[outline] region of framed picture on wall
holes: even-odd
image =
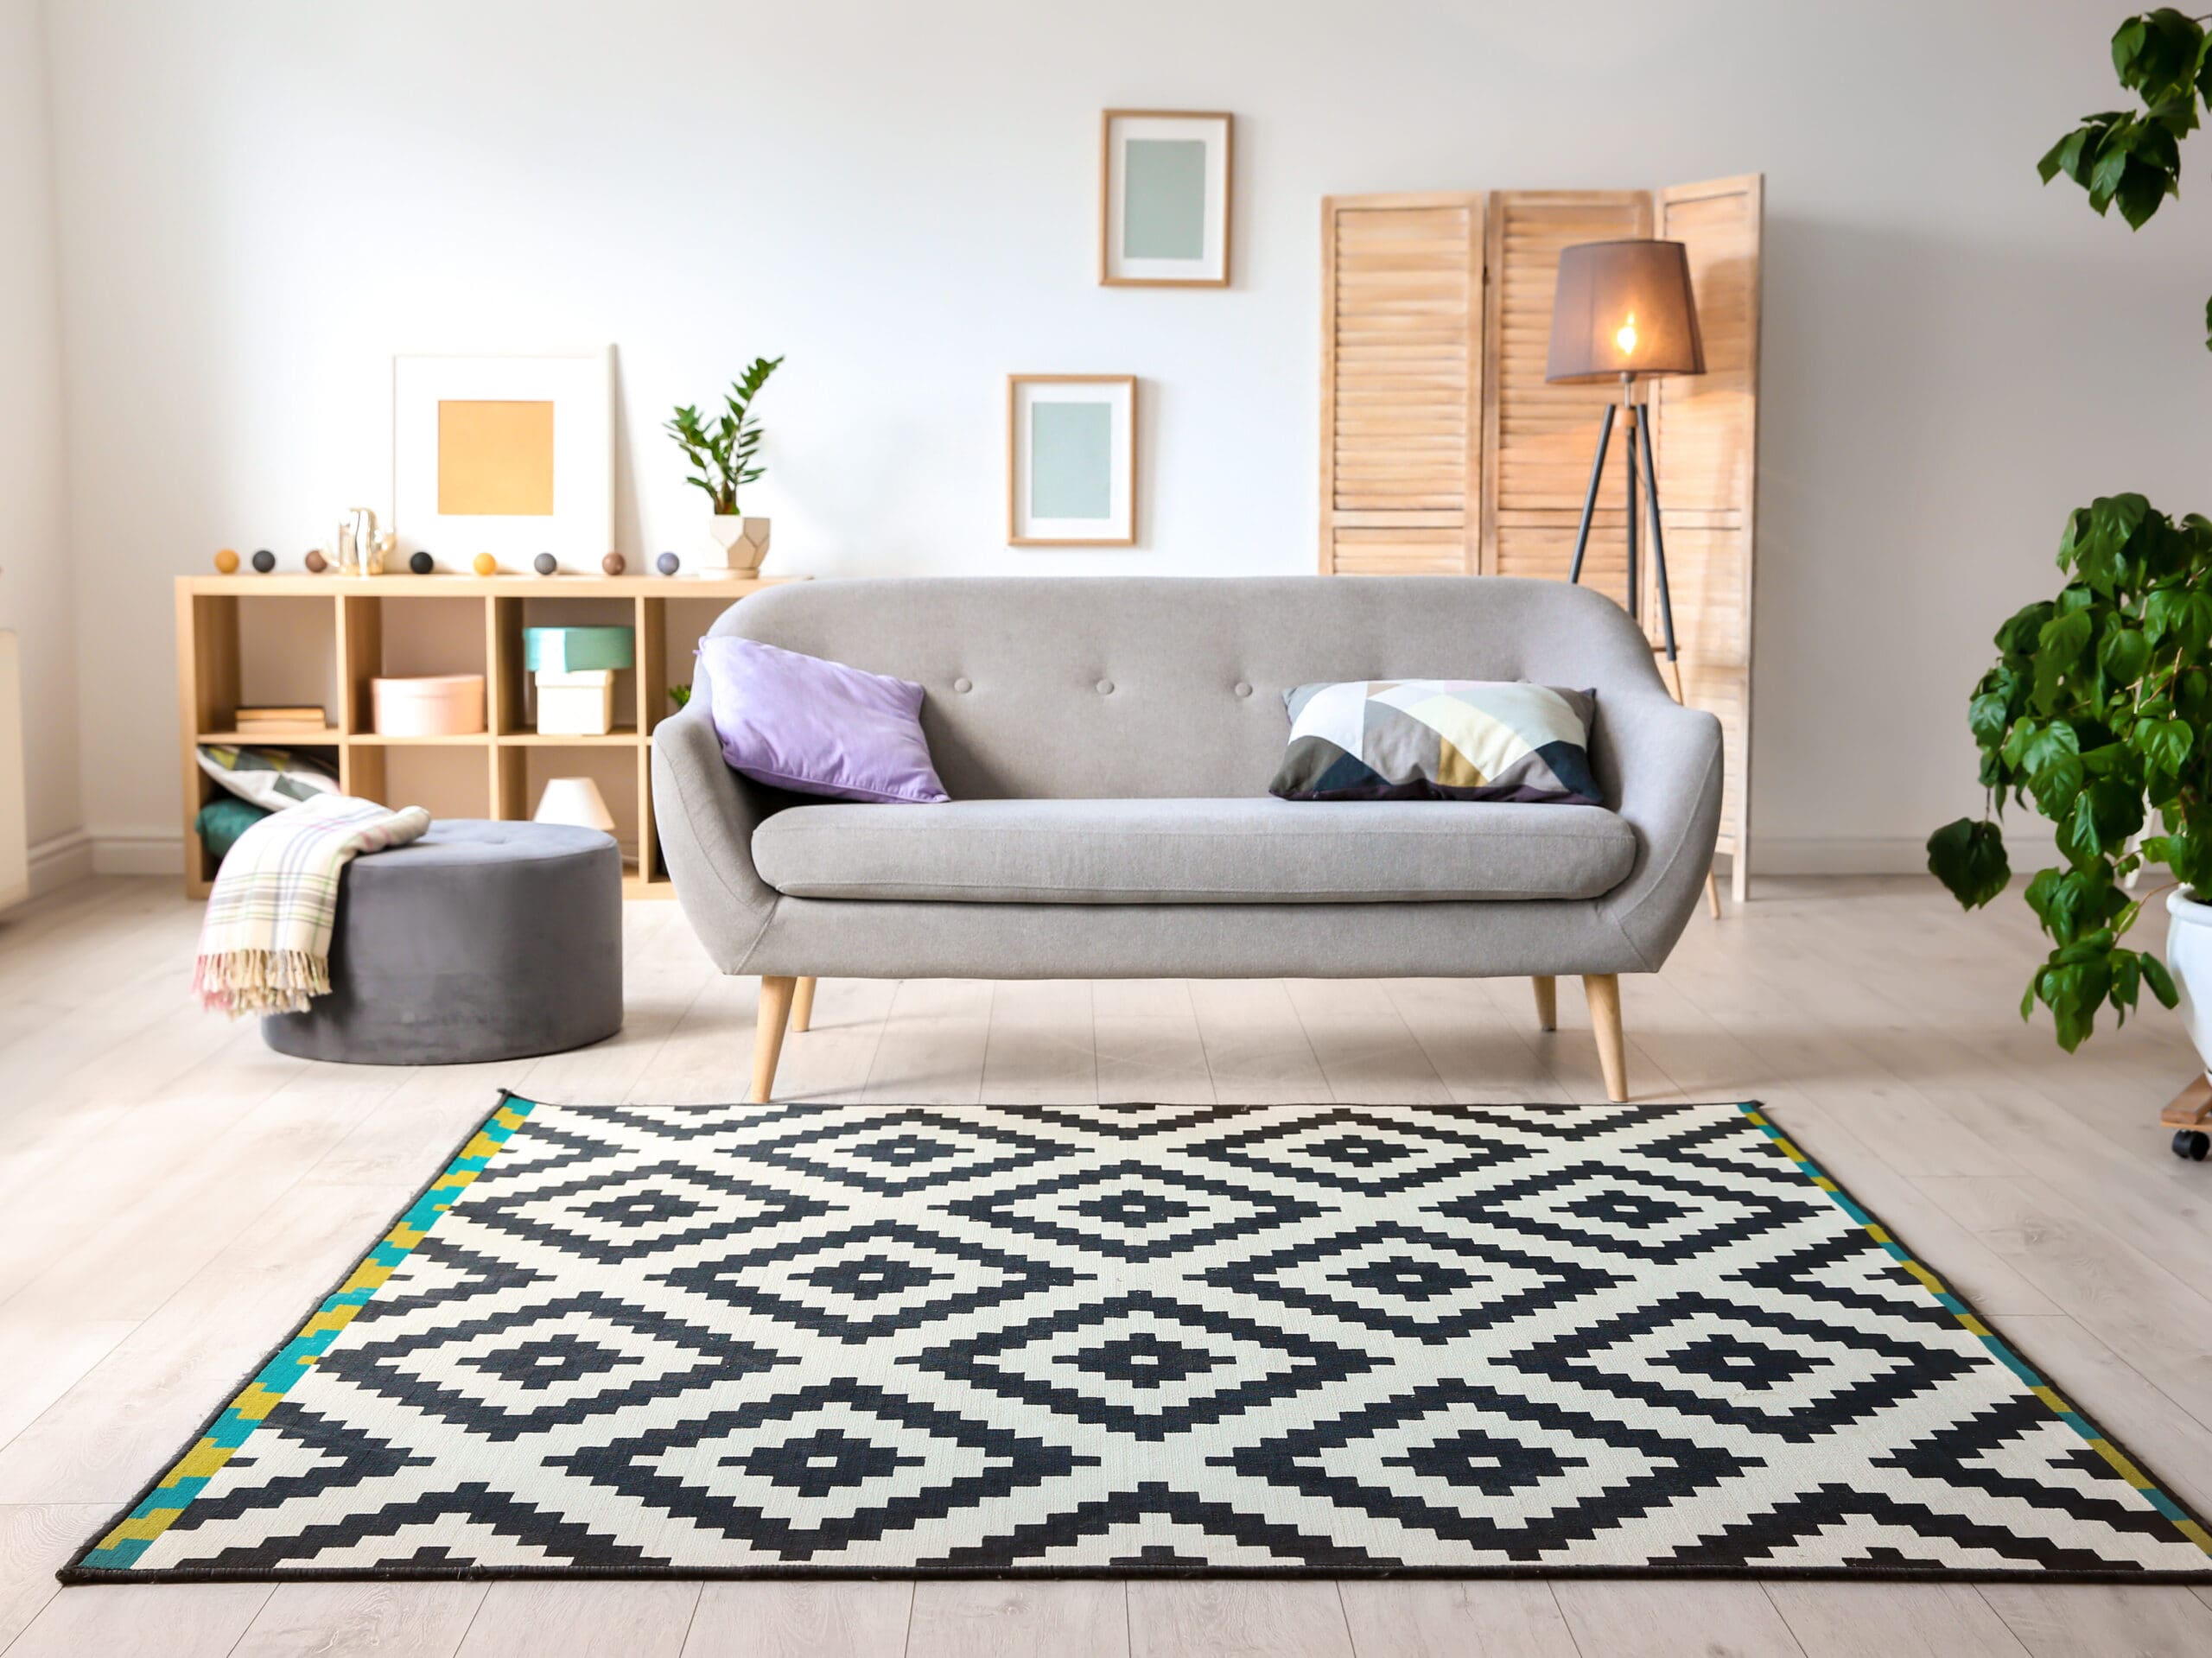
[[[1103,116],[1100,191],[1100,283],[1106,285],[1227,286],[1230,281],[1233,117],[1225,113],[1109,110]]]
[[[1136,540],[1135,452],[1137,380],[1132,375],[1013,375],[1007,380],[1007,541],[1014,546],[1134,546]]]
[[[393,523],[400,565],[415,551],[428,551],[443,569],[464,569],[478,553],[489,552],[504,565],[527,569],[539,553],[550,552],[563,569],[595,571],[613,543],[613,440],[610,409],[611,353],[605,347],[569,353],[486,356],[400,354],[392,359]]]

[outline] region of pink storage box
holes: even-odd
[[[378,734],[403,737],[474,734],[486,731],[486,681],[481,674],[374,678],[371,681],[373,728]]]

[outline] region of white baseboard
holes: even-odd
[[[1926,873],[1928,855],[1924,841],[1904,837],[1787,837],[1756,836],[1751,844],[1751,868],[1754,881],[1762,874],[1795,876]]]
[[[94,831],[90,837],[92,869],[97,874],[146,876],[181,875],[184,867],[183,838],[176,832],[147,831]]]
[[[73,829],[33,845],[29,850],[29,893],[35,898],[90,877],[96,872],[92,839],[84,829]]]

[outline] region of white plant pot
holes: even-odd
[[[2164,959],[2181,995],[2179,1011],[2201,1060],[2212,1075],[2212,905],[2190,899],[2178,888],[2168,894],[2166,906],[2171,920]]]
[[[713,549],[703,567],[717,574],[750,575],[758,572],[769,549],[771,520],[766,518],[716,514],[710,518],[709,534]]]

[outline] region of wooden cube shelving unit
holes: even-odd
[[[233,575],[181,576],[175,581],[183,819],[188,894],[205,898],[215,869],[194,827],[200,808],[219,791],[198,765],[195,750],[204,741],[302,749],[334,761],[346,793],[384,799],[390,757],[399,749],[428,748],[481,754],[482,809],[453,815],[526,819],[531,756],[537,750],[613,751],[626,755],[635,789],[636,868],[624,880],[627,897],[665,897],[671,893],[652,823],[649,750],[652,728],[670,712],[670,605],[706,600],[721,607],[784,579],[615,575]],[[526,604],[535,609],[531,625],[563,625],[571,601],[592,601],[575,620],[605,625],[616,605],[626,606],[636,643],[633,695],[617,708],[618,728],[604,735],[541,734],[528,725],[523,632]],[[481,644],[463,661],[408,664],[402,672],[483,673],[486,689],[486,731],[439,738],[383,736],[373,730],[371,680],[385,673],[389,646],[404,632],[408,606],[436,601],[476,606],[480,617],[469,634]],[[334,723],[241,733],[235,723],[249,675],[247,607],[268,600],[322,601],[328,636],[302,642],[327,648],[334,666]]]

